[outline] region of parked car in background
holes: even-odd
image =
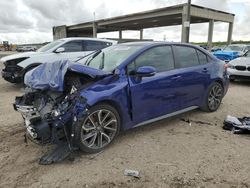
[[[250,50],[243,55],[243,56],[229,62],[228,67],[228,71],[230,80],[233,81],[236,79],[246,79],[250,80]]]
[[[37,48],[33,46],[21,46],[17,47],[16,51],[21,52],[35,51],[37,50]]]
[[[212,54],[215,55],[217,58],[226,62],[228,62],[239,57],[244,55],[244,53],[248,50],[248,46],[247,45],[239,44],[232,44],[234,45],[229,45],[224,48],[223,50],[217,51],[216,51]]]
[[[223,50],[225,47],[226,46],[214,46],[213,48],[212,46],[211,52],[214,52]]]
[[[102,49],[117,43],[117,41],[103,39],[85,38],[81,38],[78,37],[74,38],[66,38],[57,40],[50,43],[37,50],[36,52],[31,52],[21,53],[3,57],[0,61],[4,63],[5,67],[2,71],[2,77],[7,81],[14,83],[18,83],[22,82],[24,77],[25,73],[37,66],[43,63],[66,59],[70,60],[87,55],[96,50]]]
[[[69,149],[77,148],[89,153],[99,152],[108,146],[121,131],[129,129],[198,108],[211,112],[216,111],[219,107],[224,96],[227,92],[229,81],[225,64],[200,47],[187,44],[158,42],[135,42],[111,46],[95,53],[89,58],[78,64],[65,61],[61,61],[50,64],[43,64],[28,72],[25,77],[25,84],[29,87],[24,95],[16,98],[14,108],[22,114],[30,137],[41,143],[53,143],[58,144],[64,134],[66,145]],[[52,157],[42,157],[42,163],[48,164],[54,160],[55,152]],[[46,71],[46,75],[40,74]]]

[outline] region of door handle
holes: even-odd
[[[202,72],[205,73],[209,72],[208,71],[207,68],[203,68]]]
[[[172,77],[171,76],[171,80],[176,80],[181,78],[181,76],[179,75],[177,75]]]

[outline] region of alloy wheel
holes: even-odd
[[[208,105],[210,110],[216,110],[220,105],[223,94],[223,90],[221,86],[217,84],[215,85],[211,88],[211,89],[209,93],[208,100]]]
[[[105,109],[101,109],[93,112],[87,116],[82,125],[81,134],[81,140],[82,144],[89,148],[94,149],[100,149],[104,147],[110,143],[114,138],[118,130],[118,123],[117,118],[114,113],[109,110]]]

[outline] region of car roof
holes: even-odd
[[[200,46],[195,45],[187,43],[175,42],[158,41],[157,41],[139,41],[135,42],[132,42],[122,43],[118,45],[131,46],[149,46],[164,45],[182,45],[194,47],[201,48]]]
[[[78,40],[88,40],[99,41],[106,42],[117,43],[117,41],[108,39],[93,38],[89,37],[69,37],[65,38],[57,39],[59,40],[63,40],[67,41]]]

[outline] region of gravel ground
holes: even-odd
[[[225,117],[229,114],[240,117],[243,116],[250,116],[250,82],[241,82],[231,83],[230,88],[221,106],[217,112],[211,113],[207,113],[197,110],[128,131],[123,133],[116,139],[114,143],[103,152],[95,155],[90,155],[79,153],[73,162],[67,160],[61,163],[45,166],[39,165],[38,160],[41,155],[49,149],[46,147],[38,146],[32,143],[24,144],[24,131],[20,114],[14,111],[12,105],[15,96],[21,94],[22,86],[9,83],[0,78],[0,182],[0,187],[151,187],[250,187],[250,151],[247,145],[250,143],[250,139],[249,135],[233,135],[231,132],[225,131],[221,128]],[[124,176],[123,173],[125,169],[130,169],[139,170],[141,175],[140,179]],[[187,118],[211,123],[211,125],[200,124],[196,123],[189,124],[180,120],[180,118]]]

